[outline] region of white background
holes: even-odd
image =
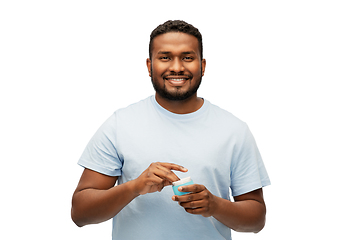
[[[198,95],[229,111],[248,123],[256,139],[273,184],[263,190],[268,209],[266,228],[258,234],[233,233],[234,239],[359,239],[359,205],[360,115],[359,111],[360,49],[360,9],[358,1],[306,1],[75,1],[9,1],[0,1],[0,34],[1,172],[1,239],[111,239],[111,221],[78,229],[70,218],[71,198],[82,171],[77,162],[88,141],[102,122],[116,110],[154,94],[145,63],[148,53],[149,33],[158,25],[169,19],[182,19],[199,28],[204,38],[204,56],[207,60],[207,69]]]

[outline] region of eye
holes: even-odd
[[[159,57],[160,60],[165,61],[169,61],[170,59],[170,57],[166,56],[163,56]]]
[[[187,56],[183,58],[183,60],[188,61],[192,61],[193,59],[193,57],[189,56]]]

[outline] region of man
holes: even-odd
[[[253,137],[245,123],[206,100],[197,96],[197,90],[204,74],[206,62],[202,55],[202,38],[199,30],[183,21],[168,21],[154,29],[150,37],[149,56],[146,62],[150,77],[155,90],[155,95],[122,109],[117,110],[99,129],[89,143],[78,163],[85,168],[73,197],[72,210],[72,219],[79,226],[102,222],[113,218],[113,239],[231,239],[231,229],[243,232],[258,232],[264,227],[266,210],[261,188],[270,184],[265,168]],[[189,175],[196,184],[180,187],[178,191],[191,193],[175,197],[169,184]],[[234,202],[229,201],[231,188]]]

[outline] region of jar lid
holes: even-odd
[[[191,177],[187,177],[182,179],[181,179],[172,183],[173,186],[177,186],[191,181]]]

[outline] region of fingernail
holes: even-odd
[[[183,190],[183,187],[179,187],[178,190],[181,191]]]

